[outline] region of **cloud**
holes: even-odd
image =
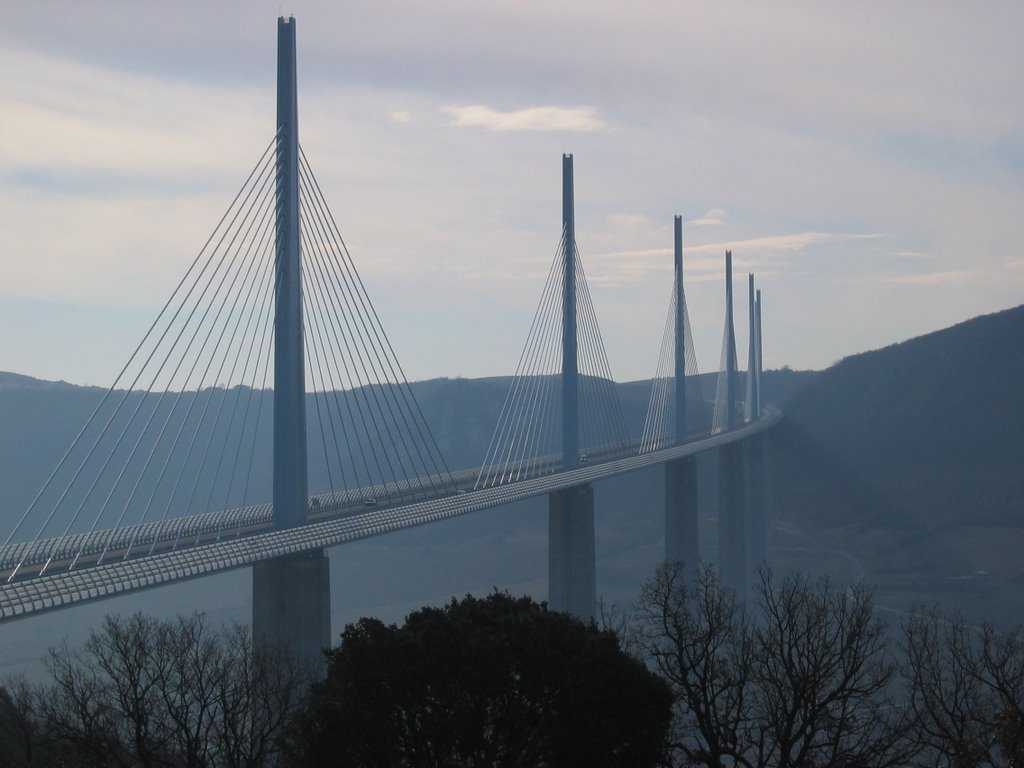
[[[618,285],[627,282],[634,282],[645,279],[652,274],[669,273],[673,270],[672,249],[668,248],[617,251],[595,254],[583,254],[581,258],[588,268],[587,275],[588,282]],[[721,267],[720,259],[707,257],[699,257],[686,260],[688,272],[720,271]]]
[[[716,226],[724,224],[726,213],[723,209],[716,208],[710,210],[701,217],[687,222],[691,226]]]
[[[936,272],[898,275],[878,277],[853,278],[842,281],[875,284],[914,285],[923,285],[927,286],[936,285],[961,284],[975,277],[979,273],[972,271],[940,271]]]
[[[402,124],[411,122],[412,118],[408,111],[400,110],[389,111],[389,115],[394,122]]]
[[[785,267],[785,255],[798,252],[812,246],[882,238],[887,235],[879,233],[853,234],[814,232],[803,232],[781,235],[773,235],[703,244],[694,246],[684,246],[685,263],[689,279],[702,280],[701,273],[709,273],[709,279],[720,279],[723,253],[727,250],[734,251],[735,263],[745,269],[758,267],[757,271],[762,277],[776,274],[780,266]],[[595,275],[606,281],[613,280],[627,281],[640,279],[651,273],[672,271],[672,248],[663,248],[618,250],[584,255],[584,261],[595,266]]]
[[[650,228],[650,220],[646,215],[634,213],[612,213],[607,216],[608,223],[616,230],[621,231],[633,231]]]
[[[514,270],[474,270],[463,273],[461,277],[468,280],[498,281],[505,283],[512,281],[531,282],[543,281],[549,273],[542,271]]]
[[[858,240],[883,238],[887,235],[881,233],[851,234],[816,232],[803,232],[780,235],[773,235],[707,244],[685,248],[687,252],[700,254],[721,253],[727,250],[736,251],[738,256],[746,252],[768,252],[779,253],[796,252],[815,245]]]
[[[90,201],[122,201],[128,206],[141,200],[190,201],[206,195],[212,190],[236,186],[271,139],[259,116],[259,99],[249,91],[213,86],[192,86],[149,74],[112,70],[53,57],[0,49],[0,69],[32,72],[33,78],[9,78],[0,84],[0,114],[5,115],[0,137],[0,194],[13,194],[15,203],[25,208],[27,200],[38,200],[38,206],[90,205]],[[71,251],[82,242],[80,237],[67,237],[63,250]],[[141,225],[136,229],[140,242],[145,235]],[[9,234],[18,217],[3,229]],[[96,226],[84,220],[81,224],[95,230]]]
[[[883,235],[850,235],[815,232],[805,232],[783,235],[774,235],[704,244],[693,246],[684,246],[684,254],[709,255],[721,255],[727,250],[735,251],[738,257],[744,252],[794,252],[813,245],[859,239],[881,237]],[[627,260],[663,257],[672,253],[671,248],[656,248],[654,249],[634,249],[592,254],[589,258],[607,260]]]
[[[592,107],[578,107],[572,108],[548,106],[527,108],[509,112],[502,112],[483,105],[457,106],[444,107],[442,110],[452,115],[454,119],[448,124],[457,127],[472,127],[501,132],[512,131],[536,131],[595,132],[607,130],[605,123],[598,117],[597,110]]]
[[[585,258],[597,260],[642,259],[654,257],[661,257],[672,254],[672,248],[657,248],[653,249],[625,250],[591,254]]]
[[[930,259],[934,257],[930,254],[917,251],[907,250],[902,251],[891,252],[890,255],[897,258],[910,259]]]

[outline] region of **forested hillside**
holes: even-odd
[[[995,525],[1024,525],[1024,357],[1024,306],[970,320],[952,327],[885,348],[852,356],[834,365],[784,404],[786,420],[778,435],[777,489],[780,503],[806,514],[839,520],[851,513],[870,519],[880,515],[899,525],[928,529],[956,523]]]
[[[808,539],[821,551],[842,552],[877,590],[879,604],[901,610],[916,604],[938,603],[965,611],[975,621],[987,619],[1007,626],[1024,621],[1024,402],[1020,397],[1024,389],[1024,306],[970,320],[940,331],[842,360],[784,403],[785,421],[772,433],[771,472],[775,504],[777,555],[807,546]],[[783,532],[787,526],[803,533],[795,538]]]

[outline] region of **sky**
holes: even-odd
[[[274,134],[277,16],[295,14],[298,43],[300,139],[409,379],[513,373],[561,230],[561,154],[574,153],[577,240],[613,372],[620,381],[653,375],[671,286],[673,215],[683,215],[686,297],[701,370],[718,369],[724,317],[724,251],[735,254],[739,359],[746,361],[746,273],[753,272],[763,293],[764,366],[821,369],[842,358],[1021,303],[1024,284],[1024,4],[1013,2],[793,3],[563,0],[275,2],[6,2],[0,32],[0,365],[0,369],[82,384],[109,385]]]

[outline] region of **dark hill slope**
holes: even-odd
[[[780,506],[826,522],[871,522],[886,518],[891,526],[932,529],[955,524],[1024,526],[1024,310],[1024,306],[968,320],[953,327],[840,361],[785,403],[786,423],[777,436],[777,489]]]

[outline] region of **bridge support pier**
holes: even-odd
[[[330,602],[330,577],[329,560],[323,549],[276,558],[253,565],[253,639],[264,647],[287,652],[318,676],[323,674],[325,667],[322,651],[331,645]]]
[[[670,461],[665,464],[665,558],[667,562],[680,561],[685,564],[687,575],[692,578],[696,574],[699,558],[699,543],[698,522],[699,516],[696,456],[687,456]]]
[[[769,562],[770,523],[767,500],[765,463],[767,437],[763,434],[757,434],[744,441],[744,463],[746,470],[745,500],[747,532],[748,577],[751,581],[751,588],[757,584],[759,570]]]
[[[585,621],[592,619],[596,616],[596,579],[593,487],[588,484],[553,492],[549,496],[549,605],[553,610],[567,612]]]
[[[741,602],[746,602],[750,589],[750,576],[748,566],[748,526],[746,509],[744,448],[742,443],[734,442],[721,446],[718,451],[719,471],[719,560],[718,569],[722,584],[734,591]]]

